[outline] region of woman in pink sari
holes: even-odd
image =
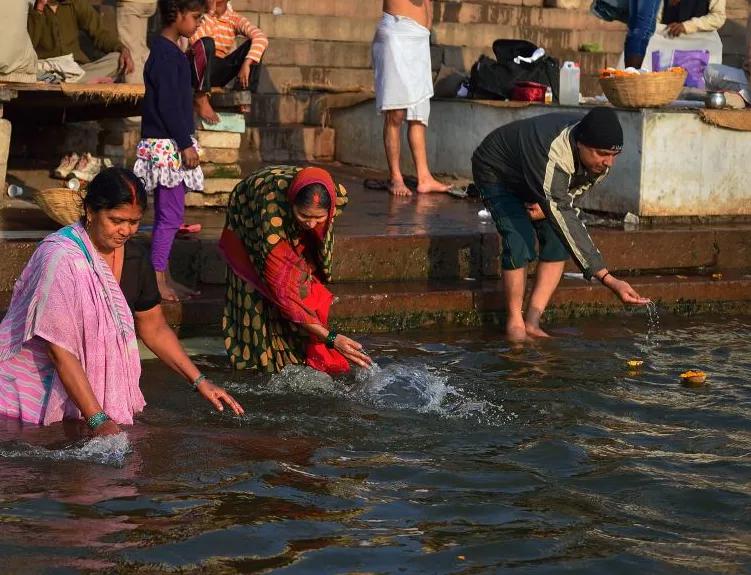
[[[141,373],[137,336],[163,361],[220,411],[225,403],[239,415],[243,408],[223,389],[210,382],[189,359],[163,316],[154,272],[145,253],[136,245],[126,243],[136,232],[147,203],[146,193],[140,180],[129,170],[111,168],[101,172],[90,184],[84,202],[85,214],[81,222],[64,228],[43,240],[16,282],[10,307],[0,326],[0,415],[35,424],[46,425],[66,419],[84,419],[95,434],[119,433],[119,425],[132,424],[134,415],[143,409],[145,401],[138,385]]]

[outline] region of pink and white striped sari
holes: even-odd
[[[27,422],[46,425],[65,419],[82,417],[79,410],[68,396],[48,355],[48,343],[54,344],[73,354],[81,363],[96,397],[107,414],[118,424],[132,424],[134,414],[141,411],[145,404],[139,385],[141,369],[133,318],[120,288],[111,270],[96,251],[82,226],[75,224],[50,235],[41,242],[16,283],[10,307],[0,326],[0,414]]]

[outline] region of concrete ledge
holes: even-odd
[[[751,190],[745,178],[751,144],[751,133],[713,127],[703,122],[693,110],[662,108],[664,109],[617,110],[624,129],[625,146],[609,178],[599,187],[579,200],[581,207],[620,214],[628,212],[651,217],[712,216],[751,216]],[[471,155],[487,134],[497,127],[518,120],[555,112],[586,114],[587,108],[536,105],[521,107],[505,103],[455,99],[433,101],[428,132],[428,153],[430,166],[436,173],[446,173],[471,178]],[[378,168],[386,165],[382,142],[382,118],[377,114],[371,100],[349,108],[332,111],[332,125],[336,131],[337,160],[351,164]],[[402,167],[408,174],[413,172],[405,133],[402,148]]]

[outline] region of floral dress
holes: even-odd
[[[171,188],[183,183],[188,189],[199,191],[204,189],[204,176],[200,166],[192,169],[183,169],[181,155],[174,140],[170,139],[147,138],[140,141],[137,147],[136,162],[133,171],[144,183],[147,191],[153,191],[158,185],[167,188]],[[200,148],[195,138],[191,137],[195,149],[200,153]]]

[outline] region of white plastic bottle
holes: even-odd
[[[559,105],[574,106],[579,105],[580,79],[580,71],[578,63],[567,61],[561,67],[560,72]]]

